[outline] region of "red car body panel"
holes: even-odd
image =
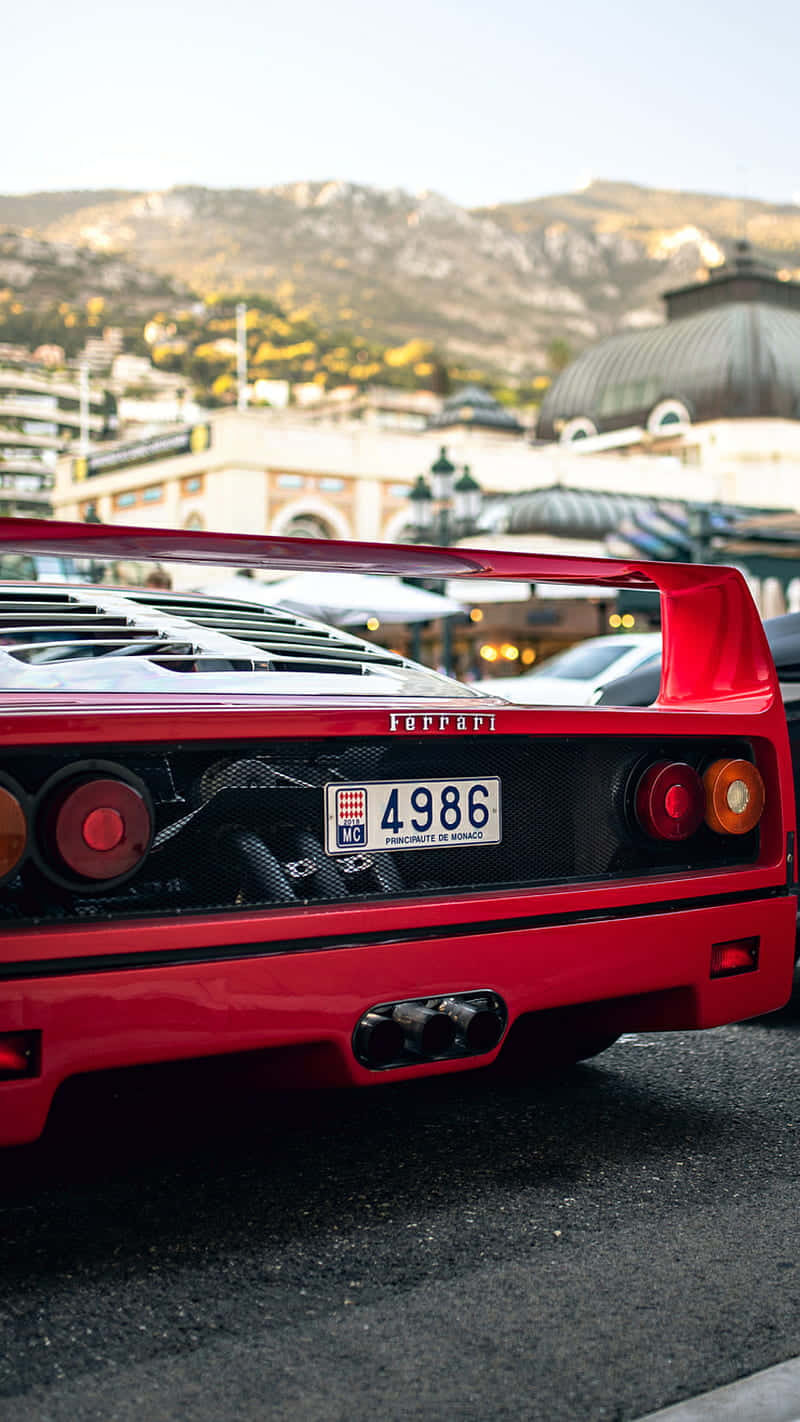
[[[358,1020],[375,1004],[491,988],[504,999],[510,1024],[526,1013],[594,1003],[598,1022],[612,1031],[708,1027],[781,1007],[791,990],[795,938],[794,809],[790,752],[780,693],[763,630],[743,580],[735,570],[432,548],[350,544],[0,520],[0,548],[131,558],[386,572],[442,577],[493,577],[660,588],[663,608],[664,656],[661,694],[654,708],[517,708],[482,702],[291,697],[11,692],[3,696],[2,747],[192,744],[319,738],[454,736],[586,737],[707,737],[748,741],[765,784],[767,801],[755,862],[550,886],[400,897],[351,906],[315,904],[96,923],[2,928],[0,935],[0,1037],[36,1033],[42,1046],[34,1075],[0,1080],[0,1144],[24,1143],[40,1134],[56,1087],[74,1074],[141,1063],[272,1049],[278,1080],[361,1085],[483,1066],[498,1054],[370,1071],[355,1058],[351,1040]],[[711,946],[739,939],[759,940],[757,969],[739,976],[711,978]]]

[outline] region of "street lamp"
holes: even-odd
[[[455,467],[447,456],[446,447],[442,446],[438,457],[431,466],[430,472],[433,498],[441,504],[447,504],[450,499],[453,477],[456,471]]]
[[[420,474],[408,495],[412,509],[412,533],[415,540],[425,541],[432,531],[435,514],[433,503],[433,495],[424,475]]]
[[[483,497],[481,488],[478,482],[472,475],[468,465],[464,465],[462,474],[453,487],[453,512],[456,524],[462,527],[465,534],[474,532],[480,515]]]
[[[444,547],[450,546],[460,538],[475,531],[482,506],[482,492],[479,483],[472,475],[468,466],[464,464],[460,476],[456,479],[457,468],[448,458],[446,446],[441,446],[439,455],[430,468],[430,483],[423,474],[418,476],[408,496],[412,511],[411,532],[415,541],[431,543]],[[442,659],[445,673],[450,674],[452,662],[452,639],[451,618],[443,617]],[[444,594],[446,585],[441,581],[436,589]]]

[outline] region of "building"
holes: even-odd
[[[86,461],[69,454],[59,460],[53,503],[58,518],[83,518],[90,502],[104,521],[280,534],[314,531],[318,536],[393,540],[401,537],[412,519],[407,496],[417,476],[429,469],[444,441],[440,430],[385,429],[360,421],[309,422],[301,410],[231,409],[207,412],[205,421],[163,429],[158,433],[93,450]],[[563,485],[588,491],[609,489],[646,498],[662,496],[670,486],[675,498],[689,500],[697,493],[697,475],[671,456],[663,461],[646,455],[590,461],[570,446],[532,447],[522,434],[513,437],[458,426],[447,432],[447,452],[457,465],[468,462],[483,490],[492,496]]]
[[[51,497],[58,458],[69,449],[80,433],[82,424],[93,442],[100,442],[116,432],[116,406],[113,398],[101,387],[89,386],[82,395],[79,381],[74,373],[55,373],[23,352],[13,355],[0,353],[0,514],[5,515],[47,516],[51,511]]]
[[[697,497],[734,503],[795,507],[800,486],[800,284],[758,263],[748,242],[740,241],[724,266],[709,269],[706,279],[665,294],[667,322],[659,327],[616,335],[598,343],[568,365],[544,397],[537,427],[538,441],[557,441],[591,455],[628,454],[672,455],[683,466],[696,469],[707,489]]]
[[[474,384],[460,388],[441,402],[441,408],[428,419],[428,428],[448,433],[454,429],[473,430],[483,435],[489,434],[506,437],[523,435],[525,428],[513,411],[505,407],[485,389]]]
[[[208,413],[207,421],[93,451],[87,460],[66,456],[60,460],[53,500],[57,517],[84,518],[90,503],[103,521],[327,537],[395,540],[403,535],[411,516],[408,496],[415,478],[435,460],[442,440],[415,429],[390,431],[360,423],[309,424],[299,412],[226,409]],[[493,492],[514,489],[525,478],[532,451],[520,440],[515,457],[484,472]]]
[[[658,387],[661,423],[653,435],[647,428],[650,414],[638,391],[615,414],[603,415],[596,404],[583,404],[590,414],[574,414],[557,381],[543,408],[540,430],[560,431],[560,438],[532,442],[523,426],[484,391],[459,391],[437,410],[422,411],[400,391],[395,409],[383,391],[355,399],[353,393],[305,408],[228,408],[92,451],[87,458],[60,458],[52,504],[58,517],[150,526],[387,541],[409,538],[413,518],[408,496],[419,474],[428,472],[444,440],[453,463],[468,465],[487,497],[482,524],[472,541],[482,546],[594,556],[684,557],[711,550],[710,533],[720,531],[716,522],[695,528],[695,513],[726,519],[725,534],[743,517],[794,509],[800,471],[800,420],[783,416],[735,416],[718,404],[714,419],[695,420],[708,412],[695,388],[682,379],[668,409]],[[494,624],[535,655],[605,627],[606,607],[557,606],[545,596],[539,608],[494,607],[486,589],[485,629]],[[604,342],[567,368],[590,372],[566,393],[604,388],[611,379]],[[661,336],[696,319],[727,330],[727,309],[720,323],[713,301],[708,310],[676,316],[661,330],[613,338],[625,344]],[[792,460],[786,435],[778,457],[745,458],[748,437],[761,449],[765,439],[752,425],[790,431],[798,450]],[[750,302],[747,325],[761,319],[761,304],[782,318],[788,313],[774,302]],[[724,434],[737,431],[737,460],[726,459]],[[768,274],[765,289],[782,294],[789,287]],[[667,372],[692,369],[688,350]],[[709,288],[730,290],[730,283],[712,277]],[[598,361],[605,371],[605,386],[597,379]],[[692,456],[702,439],[703,458]]]
[[[358,423],[375,429],[390,430],[423,431],[442,407],[441,397],[428,390],[407,390],[378,386],[359,387],[351,385],[337,387],[326,392],[319,385],[311,384],[299,387],[295,386],[295,398],[299,395],[305,418],[309,423],[342,424]],[[253,388],[255,394],[266,382],[256,381]]]
[[[707,561],[734,562],[748,574],[761,609],[770,615],[796,605],[800,596],[800,538],[792,514],[800,498],[800,284],[758,262],[748,242],[740,240],[725,265],[709,269],[705,279],[665,294],[667,322],[658,328],[614,336],[589,349],[568,366],[544,398],[536,434],[546,447],[573,450],[608,468],[626,456],[635,460],[648,453],[667,474],[666,460],[696,476],[692,509],[643,508],[622,520],[608,541],[609,551],[621,556],[686,557],[686,549]],[[669,476],[660,496],[679,493]]]

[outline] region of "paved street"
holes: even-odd
[[[705,1034],[623,1040],[599,1060],[527,1089],[504,1089],[478,1077],[358,1094],[259,1098],[250,1119],[225,1096],[208,1097],[210,1080],[160,1079],[144,1071],[64,1095],[43,1145],[7,1153],[0,1163],[0,1417],[61,1422],[190,1419],[541,1419],[546,1422],[622,1422],[800,1353],[800,1270],[795,1225],[800,1157],[800,1000],[775,1018]]]

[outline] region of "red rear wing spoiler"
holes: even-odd
[[[748,699],[756,710],[764,710],[780,698],[777,678],[762,624],[742,574],[729,567],[536,554],[519,552],[250,535],[8,518],[0,520],[0,552],[62,554],[76,557],[224,565],[236,567],[394,574],[406,577],[452,579],[488,578],[652,590],[660,592],[664,651],[659,706],[691,706]]]

